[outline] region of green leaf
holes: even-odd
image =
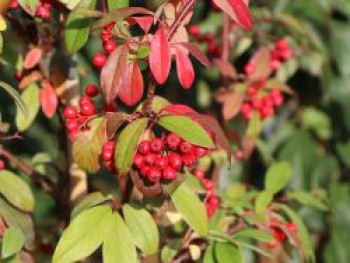
[[[301,116],[301,122],[303,126],[312,130],[322,139],[326,140],[331,138],[332,134],[332,126],[330,118],[327,114],[313,107],[308,107],[302,111]]]
[[[106,235],[114,236],[110,233],[116,233],[109,226],[109,222],[112,216],[112,211],[110,207],[104,206],[99,206],[90,209],[83,212],[75,218],[64,232],[56,248],[53,258],[53,263],[69,263],[81,260],[92,254],[102,243]]]
[[[314,251],[312,244],[307,228],[304,223],[302,219],[297,213],[287,206],[282,204],[277,204],[276,206],[285,212],[292,222],[297,225],[298,236],[300,237],[300,240],[302,244],[302,250],[306,258],[307,262],[315,262],[315,258]]]
[[[115,160],[116,166],[120,174],[124,175],[128,172],[131,167],[133,162],[133,158],[135,154],[137,146],[143,133],[147,126],[148,122],[148,118],[143,118],[132,122],[122,131],[118,139],[115,154]]]
[[[1,198],[0,199],[0,215],[5,221],[8,226],[12,227],[16,227],[20,229],[24,235],[25,237],[25,248],[28,249],[32,249],[34,244],[35,236],[34,228],[32,220],[30,215],[27,214],[16,209]]]
[[[214,148],[214,144],[211,138],[208,133],[204,129],[204,128],[190,118],[183,116],[165,116],[159,119],[158,124],[168,130],[177,134],[182,138],[195,145],[208,148]]]
[[[250,228],[246,228],[236,233],[235,236],[237,238],[242,238],[240,237],[247,238],[248,238],[263,242],[267,242],[274,241],[275,239],[271,234],[271,233],[261,230],[248,227]]]
[[[1,81],[0,82],[0,87],[2,87],[14,100],[17,107],[22,113],[24,115],[28,114],[27,113],[27,108],[25,104],[21,98],[21,95],[12,87],[6,83]],[[1,53],[1,49],[0,51]]]
[[[298,191],[295,191],[288,193],[288,197],[292,199],[294,199],[303,205],[310,206],[323,211],[327,211],[329,210],[326,204],[320,200],[316,197],[309,193],[305,192]]]
[[[3,237],[2,243],[1,254],[2,258],[6,258],[14,255],[19,252],[23,248],[24,244],[24,240],[25,238],[21,230],[17,227],[9,227],[6,231]]]
[[[133,237],[120,215],[115,212],[106,224],[107,230],[103,245],[103,263],[114,263],[116,262],[121,263],[134,263],[138,262],[137,258],[136,247],[135,248]]]
[[[233,245],[232,243],[227,243],[217,242],[215,245],[215,254],[216,262],[219,263],[225,263],[230,262],[239,263],[243,263],[243,253],[241,247]]]
[[[121,8],[130,6],[129,5],[129,0],[108,0],[108,10],[111,11]]]
[[[260,133],[262,128],[262,123],[260,117],[260,115],[258,111],[254,111],[248,125],[247,132],[246,132],[248,137],[253,138],[257,137]]]
[[[89,37],[90,31],[91,22],[92,22],[91,18],[83,18],[79,13],[75,14],[73,11],[69,16],[67,21],[65,33],[65,39],[68,52],[74,53],[81,49],[86,43]],[[86,9],[87,8],[93,9],[96,4],[96,0],[81,0],[79,4],[78,3],[78,8]]]
[[[59,1],[67,6],[67,8],[71,10],[75,8],[82,0],[59,0]]]
[[[19,5],[28,13],[33,16],[35,15],[36,10],[39,5],[39,0],[18,0]]]
[[[215,247],[215,243],[210,243],[205,252],[203,260],[203,263],[215,263],[215,253],[214,255],[215,249],[214,251]]]
[[[100,117],[93,120],[89,123],[90,130],[80,133],[76,138],[73,143],[73,155],[74,161],[78,164],[80,168],[92,173],[97,171],[100,167],[99,158],[102,151],[103,144],[107,141],[106,120],[104,117]]]
[[[177,210],[182,216],[184,219],[199,235],[204,236],[208,235],[208,222],[206,210],[203,204],[197,195],[182,183],[175,191],[171,196],[171,198]]]
[[[257,195],[257,197],[255,201],[255,209],[257,213],[259,213],[263,212],[266,208],[271,202],[273,199],[273,195],[272,193],[267,191],[263,191]]]
[[[32,212],[34,209],[34,198],[32,192],[30,188],[24,180],[18,176],[7,170],[2,170],[4,171],[0,171],[0,192],[7,200],[11,204],[25,212]]]
[[[123,205],[123,213],[127,227],[128,227],[134,239],[136,245],[144,252],[149,255],[155,254],[157,252],[159,243],[159,234],[157,226],[154,221],[154,220],[148,211],[140,207],[133,206],[129,204]]]
[[[21,94],[21,98],[25,105],[26,105],[26,109],[28,109],[27,114],[24,113],[21,107],[17,106],[16,124],[19,131],[23,132],[23,131],[27,130],[34,120],[38,112],[40,107],[39,96],[39,88],[37,84],[33,83],[25,89],[25,91]]]
[[[284,161],[282,162],[276,163],[274,164],[268,169],[265,180],[265,186],[266,190],[274,194],[278,192],[284,188],[287,185],[290,180],[292,176],[292,170],[291,166],[289,162]]]
[[[94,192],[96,193],[92,193],[83,198],[74,208],[71,214],[71,218],[73,219],[74,218],[82,212],[92,207],[103,203],[107,201],[107,200],[111,200],[111,197],[109,196],[104,196],[102,193],[98,192]]]

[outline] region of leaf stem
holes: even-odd
[[[151,77],[148,88],[146,101],[145,102],[143,110],[143,113],[147,115],[151,115],[150,114],[152,110],[152,106],[155,93],[156,85],[156,83],[152,75]]]

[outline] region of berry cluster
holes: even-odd
[[[79,112],[76,107],[71,106],[67,106],[64,110],[64,116],[66,119],[66,127],[69,132],[69,136],[70,140],[74,140],[81,130],[80,128],[88,119],[90,117],[96,114],[96,108],[92,99],[92,98],[96,97],[99,93],[99,89],[93,84],[86,85],[85,92],[86,95],[82,97],[79,101],[79,105],[80,107]],[[89,127],[84,127],[83,132]]]
[[[105,52],[108,54],[112,53],[116,48],[116,44],[114,40],[113,41],[114,34],[113,30],[116,24],[114,22],[107,25],[102,29],[100,37],[102,41],[102,45]],[[105,64],[107,60],[107,56],[104,54],[98,52],[94,54],[93,59],[93,64],[95,67],[102,68]]]
[[[197,179],[201,180],[203,186],[206,191],[206,200],[205,204],[207,212],[208,218],[210,218],[213,216],[220,204],[220,200],[219,197],[214,194],[214,185],[212,180],[210,179],[205,178],[205,173],[200,169],[194,169],[193,174]]]
[[[0,159],[0,171],[4,169],[5,168],[5,164],[4,160]]]
[[[193,167],[197,160],[208,153],[208,149],[197,147],[188,142],[181,139],[178,135],[172,133],[167,136],[160,138],[155,137],[151,140],[143,140],[139,143],[137,152],[134,157],[134,167],[139,170],[140,174],[146,179],[151,182],[156,183],[163,179],[166,180],[172,180],[176,179],[178,171],[182,170],[185,166],[189,168]]]
[[[39,5],[36,10],[36,16],[45,20],[46,20],[50,19],[51,15],[51,3],[47,1],[41,1]]]
[[[274,241],[268,242],[267,246],[268,245],[271,249],[272,248],[276,247],[278,243],[282,243],[286,241],[287,239],[287,235],[283,230],[281,227],[281,222],[280,222],[277,220],[271,220],[269,223],[269,228],[275,239]],[[297,229],[296,225],[292,223],[287,223],[283,226],[291,232],[295,232]]]
[[[266,90],[266,82],[263,80],[249,86],[246,92],[246,100],[241,106],[240,110],[242,114],[245,119],[250,120],[255,109],[258,112],[262,120],[263,119],[273,116],[275,112],[275,108],[280,107],[283,103],[284,99],[282,94],[279,89],[273,89],[269,91]]]
[[[220,57],[222,53],[222,50],[219,45],[216,44],[216,35],[213,33],[201,33],[198,25],[191,25],[188,30],[189,34],[199,42],[201,43],[205,43],[206,44],[208,53],[213,57]]]
[[[115,147],[116,145],[114,141],[108,141],[103,145],[101,158],[104,165],[109,172],[114,173],[116,172],[116,169],[114,161],[114,157]]]

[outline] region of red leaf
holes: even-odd
[[[101,75],[101,84],[103,96],[105,101],[107,105],[111,105],[112,103],[118,95],[123,84],[123,77],[126,73],[127,64],[128,60],[129,49],[127,45],[122,45],[117,47],[115,51],[112,52],[109,56],[105,66],[102,68]]]
[[[152,24],[154,21],[154,17],[152,16],[145,16],[141,17],[130,17],[127,19],[130,24],[132,25],[136,23],[140,26],[145,33],[147,33],[152,25]]]
[[[265,46],[262,46],[257,50],[253,56],[253,57],[250,62],[254,65],[255,69],[251,75],[249,75],[249,80],[258,80],[265,79],[270,75],[272,71],[270,66],[271,62],[271,56],[269,48]]]
[[[152,73],[156,81],[160,84],[164,84],[168,77],[170,69],[171,63],[171,55],[170,46],[168,41],[167,36],[163,28],[159,28],[153,38],[151,43],[149,60]]]
[[[166,107],[161,111],[163,112],[170,113],[174,115],[176,115],[188,113],[198,113],[187,105],[179,104],[173,104]]]
[[[190,89],[194,81],[195,75],[192,63],[188,56],[183,52],[179,49],[176,49],[175,55],[176,57],[176,64],[178,77],[181,84],[184,89]]]
[[[249,0],[213,0],[214,3],[221,9],[226,13],[238,24],[242,27],[248,30],[250,30],[252,26],[252,20],[248,7]]]
[[[127,68],[126,72],[123,79],[123,86],[121,90],[120,91],[119,96],[122,102],[129,106],[135,105],[141,98],[143,94],[144,88],[144,84],[142,75],[139,67],[137,63],[137,60],[133,63],[128,65]]]
[[[189,43],[183,42],[179,43],[174,43],[174,45],[180,45],[187,49],[191,54],[193,56],[201,63],[205,66],[208,67],[210,64],[210,62],[206,55],[199,49],[197,45]]]
[[[23,65],[25,69],[30,69],[34,67],[38,64],[42,57],[42,49],[38,48],[33,48],[27,53],[25,58],[24,61],[24,65]]]
[[[53,117],[56,111],[58,104],[58,100],[57,95],[54,89],[49,82],[45,81],[42,82],[42,86],[43,88],[39,91],[39,95],[42,108],[43,112],[44,113],[46,117],[51,118]]]

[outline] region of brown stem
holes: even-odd
[[[222,59],[224,62],[228,62],[229,60],[230,43],[229,34],[229,28],[230,26],[228,14],[224,13],[223,22],[223,29],[222,40],[223,46]]]
[[[151,77],[148,88],[146,101],[145,102],[143,112],[148,115],[151,113],[154,96],[155,95],[156,83],[153,77],[151,75]]]
[[[2,147],[0,147],[0,155],[4,156],[11,164],[13,166],[17,168],[22,172],[28,176],[35,184],[41,188],[44,192],[52,195],[55,194],[55,185],[50,181],[45,178],[40,174],[36,172],[32,166],[26,163],[19,159],[6,149]]]

